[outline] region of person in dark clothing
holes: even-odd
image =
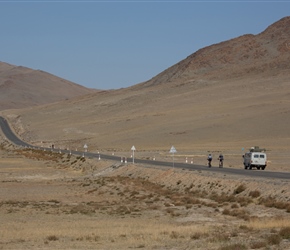
[[[213,155],[209,154],[207,159],[208,161],[208,167],[211,167],[212,156]]]

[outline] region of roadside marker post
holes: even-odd
[[[86,143],[83,148],[84,148],[83,158],[84,156],[85,158],[85,152],[86,154],[88,147]]]
[[[173,159],[173,169],[174,167],[174,153],[176,153],[177,152],[174,146],[172,146],[169,152],[172,153]]]
[[[134,163],[134,153],[136,149],[134,145],[133,145],[131,149],[132,151],[133,165]]]

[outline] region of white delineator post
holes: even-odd
[[[134,163],[134,153],[136,149],[134,145],[133,145],[131,149],[132,151],[133,165]]]
[[[174,167],[174,153],[176,153],[177,152],[174,146],[172,146],[169,152],[172,153],[173,157],[173,169]]]
[[[86,154],[88,147],[86,143],[83,148],[84,148],[84,152],[83,155],[85,158],[85,152]]]

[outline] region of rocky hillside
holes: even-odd
[[[29,107],[41,104],[45,104],[63,100],[77,96],[90,93],[94,91],[81,86],[74,83],[55,76],[45,72],[24,67],[11,65],[0,61],[0,110]]]
[[[285,74],[289,75],[290,69],[290,16],[283,18],[270,26],[264,31],[257,35],[248,34],[226,41],[203,48],[192,54],[185,59],[174,65],[153,78],[149,81],[138,86],[147,86],[171,82],[186,82],[195,79],[220,80],[230,79],[256,75],[266,76],[270,76],[278,74]]]

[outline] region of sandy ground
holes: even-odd
[[[200,171],[189,171],[138,165],[122,165],[118,162],[90,159],[83,159],[73,156],[57,154],[52,156],[47,152],[43,152],[19,149],[2,140],[0,154],[1,173],[0,178],[0,212],[1,216],[0,233],[0,249],[143,249],[286,249],[290,249],[290,236],[284,236],[281,230],[290,228],[290,214],[289,199],[290,195],[289,182],[260,179],[251,180],[243,177],[222,175]]]

